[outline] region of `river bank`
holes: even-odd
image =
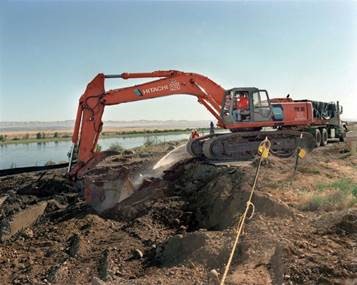
[[[53,163],[60,163],[68,161],[67,155],[72,145],[71,140],[55,141],[49,141],[45,142],[40,140],[30,143],[5,144],[0,145],[0,169],[4,169],[17,167],[36,166],[41,166],[50,162]],[[160,133],[140,135],[138,134],[132,134],[128,136],[116,136],[112,137],[104,135],[99,138],[98,144],[101,150],[105,150],[110,148],[114,145],[123,149],[130,149],[146,145],[154,145],[171,141],[183,140],[187,140],[190,134],[186,132],[172,132],[170,133]]]
[[[0,145],[17,144],[43,143],[54,142],[70,141],[72,132],[65,130],[67,131],[44,131],[18,132],[0,133]],[[181,134],[187,134],[191,132],[190,127],[185,129],[138,129],[124,130],[120,129],[114,130],[112,129],[103,131],[100,138],[128,138],[139,137],[143,136],[152,137],[164,135]],[[206,133],[210,130],[207,128],[201,128],[197,130],[202,133]]]

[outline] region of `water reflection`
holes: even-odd
[[[0,169],[4,169],[14,167],[18,167],[38,165],[44,165],[48,161],[53,161],[57,163],[61,161],[68,161],[67,154],[71,146],[71,141],[57,141],[53,142],[38,142],[26,144],[21,143],[17,144],[0,145]],[[187,133],[183,134],[154,135],[131,137],[109,138],[102,138],[99,140],[99,144],[102,150],[108,149],[113,144],[119,144],[125,149],[137,147],[142,145],[145,143],[153,143],[153,144],[183,139],[187,139],[188,135]]]

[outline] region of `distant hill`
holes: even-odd
[[[198,128],[209,127],[210,120],[191,121],[187,120],[168,120],[164,121],[158,120],[137,120],[133,121],[104,121],[104,128],[157,128],[161,129],[188,128]],[[41,131],[52,130],[50,131],[72,130],[74,125],[74,120],[67,120],[65,121],[57,121],[43,122],[39,121],[19,122],[0,122],[0,132],[25,131]]]

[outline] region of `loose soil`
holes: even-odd
[[[235,227],[241,214],[244,210],[256,169],[256,162],[218,165],[196,159],[189,159],[179,162],[162,173],[151,170],[153,165],[176,145],[172,143],[137,149],[134,153],[128,152],[108,159],[89,175],[112,173],[127,168],[131,178],[135,183],[141,172],[145,178],[134,194],[111,209],[99,214],[85,204],[77,187],[64,177],[65,169],[17,175],[0,178],[0,284],[217,284],[216,270],[220,279],[235,237]],[[302,204],[307,194],[320,193],[319,183],[327,184],[346,177],[357,183],[357,157],[345,153],[345,145],[341,143],[317,149],[300,162],[297,172],[293,178],[294,159],[280,159],[272,157],[263,165],[253,200],[255,211],[247,222],[225,284],[357,284],[357,260],[356,256],[357,234],[357,207],[305,210]]]

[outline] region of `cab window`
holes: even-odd
[[[269,107],[268,99],[267,96],[266,91],[264,91],[260,90],[260,91],[253,92],[253,104],[255,108],[264,108]]]

